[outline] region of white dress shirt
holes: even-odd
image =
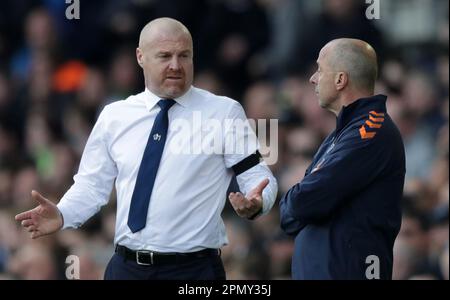
[[[185,95],[175,99],[176,103],[169,111],[169,127],[166,143],[154,185],[148,210],[146,227],[138,232],[132,233],[127,224],[130,204],[139,168],[145,147],[156,116],[160,110],[157,103],[160,99],[148,90],[108,105],[102,111],[89,137],[82,156],[78,172],[74,177],[74,183],[57,205],[63,216],[64,222],[63,228],[77,228],[97,212],[108,202],[114,181],[117,193],[117,211],[114,243],[123,245],[133,249],[143,249],[164,252],[190,252],[208,248],[220,248],[228,243],[221,213],[227,200],[226,192],[233,175],[231,167],[255,152],[259,146],[253,130],[242,130],[238,127],[229,125],[226,120],[240,120],[247,122],[243,108],[239,103],[229,98],[215,95],[192,86]],[[277,183],[266,163],[262,162],[237,176],[239,186],[244,195],[259,184],[265,178],[269,178],[270,182],[263,192],[263,209],[262,214],[266,214],[274,204],[277,191]],[[201,151],[193,145],[198,145],[199,137],[204,145],[218,140],[222,142],[214,149],[220,149],[222,153]],[[204,127],[203,121],[212,119],[224,125]],[[190,130],[181,130],[176,121],[184,120]],[[237,144],[246,139],[245,151],[235,149]]]

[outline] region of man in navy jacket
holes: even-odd
[[[309,81],[315,85],[320,106],[334,113],[337,117],[336,129],[329,135],[320,147],[307,171],[303,180],[291,188],[283,197],[280,203],[282,229],[287,233],[295,236],[295,248],[292,263],[292,278],[297,279],[391,279],[393,262],[393,245],[400,228],[401,220],[400,200],[403,192],[405,169],[405,159],[404,148],[400,133],[386,111],[386,95],[374,95],[374,87],[377,75],[377,57],[373,48],[365,41],[350,39],[338,39],[330,42],[322,49],[317,60],[318,68]]]

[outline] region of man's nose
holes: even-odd
[[[180,66],[179,61],[177,57],[173,57],[170,62],[169,68],[173,70],[178,70]]]

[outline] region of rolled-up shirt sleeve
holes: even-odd
[[[269,184],[264,188],[262,196],[263,202],[262,212],[258,215],[264,215],[268,213],[273,206],[275,202],[277,194],[278,188],[277,181],[268,167],[265,162],[262,162],[257,165],[242,173],[236,177],[239,187],[244,195],[254,188],[263,180],[267,178],[269,179]]]
[[[64,222],[63,229],[80,227],[86,221],[95,214],[108,202],[112,188],[113,183],[118,173],[116,165],[110,155],[106,141],[107,137],[106,125],[107,113],[107,106],[101,113],[89,137],[82,155],[78,171],[74,178],[74,183],[71,187],[65,194],[57,205],[63,217]]]
[[[255,154],[259,148],[259,144],[256,135],[249,122],[241,105],[236,101],[228,114],[228,123],[224,135],[225,139],[224,146],[225,153],[224,157],[226,167],[231,168],[248,157]],[[269,178],[269,183],[263,191],[262,197],[263,199],[263,207],[259,215],[267,214],[273,206],[276,199],[278,188],[277,182],[275,178],[265,162],[263,161],[249,168],[236,176],[237,182],[242,193],[245,195],[257,186],[263,180]]]

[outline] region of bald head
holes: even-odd
[[[139,46],[136,50],[136,55],[138,63],[143,69],[146,87],[154,94],[161,98],[175,99],[183,95],[191,86],[193,79],[193,44],[191,35],[186,27],[178,21],[170,18],[159,18],[148,23],[141,31],[139,42]]]
[[[192,37],[188,29],[180,22],[174,19],[170,18],[158,18],[146,24],[142,30],[140,34],[139,43],[139,48],[143,48],[144,46],[153,42],[156,40],[163,40],[169,38],[187,38],[192,45]]]
[[[322,49],[327,52],[327,62],[332,69],[337,72],[346,72],[349,77],[349,83],[357,89],[373,92],[378,73],[377,58],[376,52],[371,45],[364,41],[356,39],[350,39],[345,38],[341,39],[337,39],[330,42]]]

